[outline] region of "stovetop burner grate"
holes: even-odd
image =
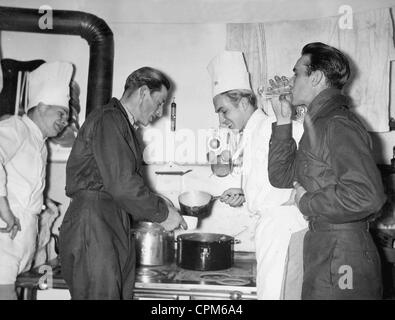
[[[152,280],[162,279],[165,275],[164,273],[158,270],[149,269],[147,268],[142,268],[137,270],[136,277],[137,279],[142,281],[143,282],[148,282]]]
[[[223,285],[226,285],[241,286],[249,284],[252,281],[248,279],[243,279],[243,276],[231,275],[227,273],[223,272],[206,272],[199,275],[200,279],[204,281],[208,281]],[[250,278],[245,276],[244,276],[244,278]]]

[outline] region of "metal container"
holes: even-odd
[[[232,237],[224,234],[208,233],[188,233],[177,236],[177,265],[186,269],[203,271],[220,270],[231,268],[234,262],[234,256],[233,247],[234,243],[239,243]]]
[[[164,265],[173,263],[175,258],[174,239],[174,233],[166,231],[162,226],[157,223],[149,222],[139,222],[133,226],[132,233],[136,242],[137,264],[144,266],[153,266]]]

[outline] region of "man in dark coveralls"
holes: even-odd
[[[151,192],[145,184],[141,174],[142,154],[135,132],[138,125],[147,125],[157,118],[161,117],[170,87],[169,80],[159,71],[146,66],[135,71],[127,78],[124,92],[121,99],[112,98],[108,104],[95,110],[87,117],[76,138],[66,168],[66,193],[71,199],[71,203],[65,215],[60,232],[60,253],[62,274],[70,290],[72,299],[131,299],[135,280],[135,248],[131,233],[129,215],[135,220],[145,220],[159,223],[167,230],[173,230],[181,225],[186,228],[185,222],[175,208],[167,206],[166,202]]]
[[[340,92],[350,76],[349,62],[342,52],[322,43],[310,43],[303,48],[301,57],[294,67],[292,98],[283,96],[272,105],[278,121],[273,124],[273,128],[269,151],[269,178],[273,186],[287,188],[294,186],[294,202],[309,222],[309,229],[304,240],[304,273],[302,299],[380,299],[382,292],[380,262],[377,250],[368,231],[369,222],[386,202],[380,175],[372,156],[370,136],[362,124],[349,109],[348,99]],[[304,122],[304,133],[299,143],[298,149],[292,137],[291,105],[306,105],[308,109]]]

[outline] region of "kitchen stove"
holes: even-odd
[[[228,269],[215,271],[198,271],[183,269],[174,264],[162,266],[144,267],[140,267],[136,273],[135,296],[136,299],[189,299],[194,300],[199,299],[256,299],[256,263],[254,253],[246,252],[234,252],[234,263],[233,267]]]
[[[257,299],[256,290],[256,265],[255,254],[250,252],[234,252],[234,263],[233,267],[225,270],[211,271],[197,271],[184,269],[179,267],[174,263],[169,265],[146,267],[142,266],[137,268],[134,295],[134,299],[139,300],[154,300],[158,299],[185,300],[203,300],[207,299],[214,300],[218,299],[222,300],[227,299]],[[22,274],[17,279],[17,287],[22,288],[22,299],[34,299],[37,295],[37,290],[47,290],[52,288],[40,285],[40,279],[44,274],[37,271],[41,268],[39,268]],[[53,277],[52,284],[53,289],[63,289],[67,290],[67,286],[64,281],[61,275],[59,261],[56,259],[45,266],[51,268]]]

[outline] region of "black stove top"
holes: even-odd
[[[208,286],[212,285],[219,286],[235,286],[256,287],[256,263],[254,253],[244,252],[235,252],[234,260],[234,264],[231,268],[223,270],[207,271],[201,271],[189,270],[179,267],[174,263],[169,265],[159,266],[141,266],[137,268],[136,275],[136,283],[151,284],[162,284],[204,285]]]
[[[174,263],[170,265],[146,267],[142,266],[136,268],[136,277],[135,288],[148,288],[162,290],[162,289],[203,290],[233,290],[251,292],[256,292],[256,262],[254,253],[246,252],[234,252],[234,265],[230,269],[211,271],[197,271],[184,269],[179,267]],[[35,269],[19,275],[17,279],[17,286],[27,288],[32,288],[36,287],[42,274]],[[57,258],[47,263],[52,268],[53,282],[53,288],[67,289],[65,282],[61,275],[59,262]]]

